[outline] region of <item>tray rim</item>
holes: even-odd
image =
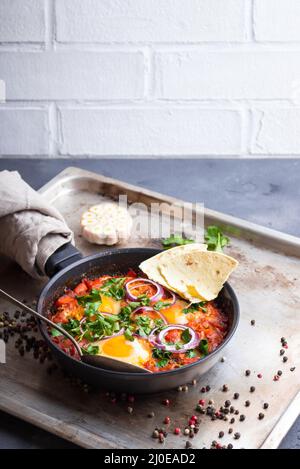
[[[252,236],[262,237],[279,243],[283,246],[287,245],[288,250],[296,251],[288,254],[300,258],[300,251],[296,252],[300,247],[300,237],[292,235],[248,221],[242,218],[237,217],[204,207],[204,217],[214,221],[218,221],[224,225],[232,226],[249,233],[249,238]],[[127,190],[140,193],[146,196],[167,202],[177,206],[181,206],[187,202],[181,199],[158,192],[147,189],[141,186],[131,184],[121,180],[102,175],[102,174],[75,167],[69,166],[59,173],[47,183],[41,187],[38,191],[42,194],[46,193],[49,189],[52,189],[63,182],[72,179],[79,179],[82,177],[88,177],[109,185],[116,185]],[[235,233],[234,237],[239,237]]]
[[[16,404],[14,400],[5,396],[0,396],[0,409],[18,418],[45,430],[75,444],[84,448],[95,448],[91,441],[93,438],[93,434],[84,429],[65,422],[65,430],[68,429],[68,434],[61,432],[60,429],[59,420],[30,407],[33,416],[26,412],[24,416],[24,407]],[[205,207],[204,212],[205,217],[223,224],[233,226],[239,229],[243,232],[247,232],[252,236],[263,237],[267,240],[277,241],[279,250],[283,250],[285,246],[290,255],[300,258],[300,238],[236,217],[212,210]],[[142,193],[143,195],[176,205],[181,206],[184,202],[183,200],[154,191],[97,173],[76,167],[70,166],[59,173],[37,191],[42,194],[44,194],[51,189],[65,181],[86,177],[91,178],[100,182],[121,187],[130,191]],[[294,397],[273,427],[262,444],[259,449],[276,449],[279,445],[298,417],[300,410],[300,390]],[[101,442],[101,448],[112,449],[118,449],[115,445],[110,444],[106,439],[97,435],[95,442],[98,448]],[[52,420],[52,424],[46,422]]]

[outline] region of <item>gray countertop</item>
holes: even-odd
[[[17,170],[30,185],[37,189],[62,170],[68,166],[76,166],[116,178],[189,201],[204,202],[205,206],[298,236],[300,236],[300,160],[292,159],[278,160],[215,160],[92,160],[35,160],[1,159],[0,170]],[[75,446],[32,426],[0,412],[0,448],[70,448]],[[300,417],[281,444],[281,448],[300,448]]]

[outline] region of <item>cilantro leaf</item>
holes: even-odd
[[[190,239],[184,238],[179,235],[172,234],[169,238],[166,238],[162,240],[162,244],[165,250],[176,246],[190,244],[195,242],[194,240]]]
[[[198,311],[199,311],[200,308],[203,312],[207,313],[207,308],[205,307],[207,303],[206,301],[202,301],[198,303],[193,303],[186,308],[183,309],[183,313],[188,314],[188,313],[192,313]]]
[[[196,351],[191,349],[192,350],[188,350],[185,355],[186,355],[187,358],[193,358],[197,356],[197,355]]]
[[[181,338],[184,344],[185,344],[189,342],[190,342],[191,338],[191,333],[190,335],[189,329],[186,329],[182,332],[181,337]]]
[[[208,250],[211,251],[222,252],[224,247],[228,245],[230,241],[228,237],[224,236],[220,228],[214,225],[212,225],[207,227],[204,238],[208,246]]]
[[[156,358],[156,363],[158,367],[165,367],[169,362],[172,354],[171,353],[171,352],[166,351],[155,348],[153,348],[152,352],[152,356],[155,360]]]
[[[207,356],[209,352],[208,343],[207,339],[203,339],[200,341],[199,348],[200,351],[203,355]]]

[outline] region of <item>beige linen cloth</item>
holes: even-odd
[[[73,241],[73,234],[66,224],[61,214],[53,207],[39,194],[32,189],[28,184],[23,181],[18,172],[5,171],[0,172],[0,252],[13,259],[30,275],[35,278],[42,278],[45,274],[45,265],[47,260],[58,248],[67,243]]]

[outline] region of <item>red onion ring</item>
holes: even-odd
[[[198,333],[191,328],[190,327],[176,324],[171,324],[166,327],[156,335],[156,333],[158,330],[157,328],[153,330],[149,336],[149,340],[156,348],[174,353],[181,353],[185,352],[190,349],[192,349],[198,346],[200,341],[200,337],[199,337]],[[191,338],[189,342],[185,344],[179,349],[176,348],[176,345],[168,345],[163,343],[164,338],[167,332],[174,329],[188,330],[190,334]]]
[[[130,291],[129,286],[133,283],[140,282],[144,283],[142,284],[148,283],[156,287],[157,291],[156,294],[148,298],[152,301],[157,301],[161,299],[163,295],[164,291],[162,286],[155,282],[149,279],[141,278],[136,278],[131,280],[125,284],[125,288],[127,297],[129,300],[134,301],[138,300],[138,297],[130,293]]]

